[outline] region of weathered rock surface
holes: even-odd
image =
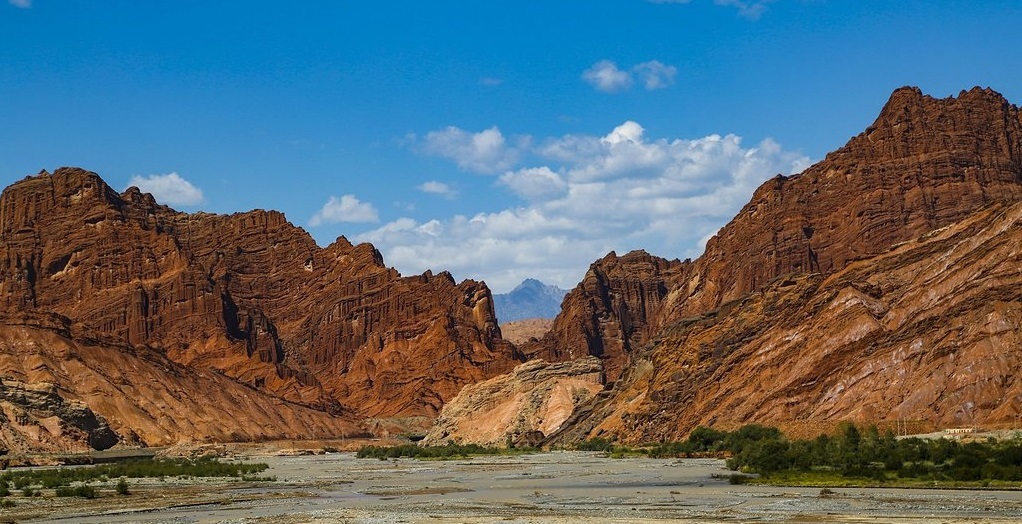
[[[507,374],[465,387],[459,395],[444,407],[435,424],[422,442],[427,445],[439,445],[448,442],[468,442],[491,446],[536,446],[547,435],[556,432],[577,406],[587,401],[603,389],[602,365],[599,359],[589,356],[567,362],[550,364],[540,360],[534,360],[521,365]]]
[[[543,337],[551,328],[553,324],[553,319],[543,318],[533,318],[504,323],[500,325],[502,335],[504,339],[514,344],[519,345],[526,343],[533,339],[538,339]]]
[[[56,316],[24,315],[20,318],[9,318],[0,328],[0,377],[0,402],[8,421],[0,426],[0,440],[12,451],[76,451],[106,448],[119,441],[129,444],[166,445],[189,442],[242,441],[294,438],[325,438],[362,433],[351,414],[332,414],[297,404],[244,385],[213,370],[199,370],[170,361],[163,353],[141,346],[112,345]]]
[[[571,359],[587,353],[604,358],[609,380],[616,380],[629,363],[629,355],[674,321],[713,310],[757,290],[779,276],[810,273],[833,274],[855,261],[881,254],[892,246],[959,221],[989,205],[1022,201],[1022,120],[1019,109],[991,90],[975,88],[954,98],[938,99],[923,95],[916,87],[896,89],[873,125],[800,175],[777,177],[763,184],[739,214],[707,243],[706,253],[695,261],[670,261],[640,252],[618,257],[613,253],[593,264],[582,283],[569,293],[551,331],[541,341],[522,345],[525,354],[550,360]]]
[[[778,278],[759,291],[710,312],[672,324],[643,349],[609,396],[601,397],[580,408],[565,430],[551,439],[555,442],[569,442],[598,435],[632,441],[678,440],[698,424],[731,427],[750,422],[766,422],[820,431],[829,422],[844,420],[867,422],[903,420],[921,421],[937,427],[1016,422],[1022,410],[1022,203],[1011,206],[995,205],[957,223],[901,245],[874,258],[855,261],[826,277],[817,273]]]
[[[0,382],[0,440],[5,450],[20,451],[43,448],[52,451],[67,451],[91,449],[106,449],[118,443],[120,438],[109,427],[105,419],[97,415],[82,402],[74,400],[68,401],[60,395],[54,384],[27,384],[14,380],[8,379]]]
[[[64,168],[18,181],[3,192],[0,205],[0,324],[25,313],[57,314],[80,328],[71,333],[91,333],[106,347],[135,347],[200,372],[212,371],[275,397],[339,415],[352,412],[359,417],[434,416],[463,386],[509,370],[521,361],[511,345],[501,339],[488,288],[482,283],[467,281],[457,284],[448,273],[403,277],[385,266],[378,251],[369,244],[352,245],[343,238],[322,250],[305,231],[290,224],[281,213],[260,210],[229,215],[178,213],[132,187],[118,195],[97,174],[74,168]],[[181,384],[189,396],[207,393]],[[175,416],[184,420],[194,415],[186,410]]]

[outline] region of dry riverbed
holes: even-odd
[[[133,482],[131,496],[119,497],[108,491],[99,499],[20,498],[18,507],[0,510],[0,521],[63,523],[196,523],[221,522],[245,524],[352,523],[552,523],[583,522],[594,524],[617,522],[882,522],[909,523],[1022,522],[1022,492],[845,488],[823,496],[818,488],[787,488],[731,485],[713,475],[726,475],[722,461],[709,459],[612,459],[582,452],[555,452],[542,454],[441,461],[355,459],[352,453],[297,456],[247,456],[246,461],[268,462],[270,469],[262,474],[276,477],[277,481],[250,483],[198,479]]]

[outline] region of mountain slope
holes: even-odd
[[[568,442],[595,436],[612,436],[630,441],[679,440],[698,424],[732,427],[751,422],[769,422],[813,434],[842,419],[870,423],[909,419],[917,429],[982,424],[1014,425],[1022,410],[1022,205],[994,205],[962,221],[899,246],[879,256],[855,262],[829,276],[806,274],[778,279],[758,291],[711,312],[672,324],[635,355],[635,360],[609,396],[595,399],[575,413],[569,427],[554,437],[553,442]]]
[[[369,244],[354,246],[342,237],[326,248],[319,248],[307,233],[289,223],[281,213],[259,210],[231,215],[177,213],[133,187],[118,195],[96,174],[74,167],[23,179],[4,190],[0,206],[0,325],[13,325],[23,315],[55,315],[80,328],[70,330],[72,338],[83,332],[102,339],[105,347],[140,348],[198,372],[213,371],[266,395],[328,413],[364,417],[433,416],[463,386],[512,369],[521,360],[512,346],[501,339],[488,288],[475,281],[455,282],[448,273],[402,277],[384,265],[379,252]],[[187,419],[202,415],[186,410],[169,416]],[[185,380],[173,386],[187,392],[190,387]],[[0,346],[0,355],[12,351],[10,346]]]
[[[892,246],[956,222],[989,205],[1022,201],[1022,120],[1018,108],[990,89],[963,91],[957,98],[935,99],[908,87],[895,90],[873,125],[803,173],[789,177],[778,176],[758,187],[749,203],[707,243],[706,252],[695,261],[670,261],[640,252],[619,257],[613,253],[594,263],[581,284],[569,293],[551,331],[539,342],[521,346],[527,355],[554,361],[589,353],[604,358],[609,380],[616,380],[629,363],[629,355],[674,321],[713,310],[756,290],[780,276],[807,273],[832,274],[855,261],[883,253]]]
[[[551,285],[546,285],[536,279],[526,279],[509,293],[493,295],[494,305],[498,320],[502,323],[534,318],[554,318],[560,311],[561,303],[567,291]]]

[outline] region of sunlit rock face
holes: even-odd
[[[1002,279],[1012,279],[1011,264],[1018,260],[1010,230],[1011,205],[1022,200],[1022,120],[1018,109],[992,90],[975,88],[948,99],[934,99],[913,88],[896,89],[873,125],[800,175],[773,178],[757,189],[750,202],[708,242],[705,254],[694,261],[671,261],[641,252],[608,256],[594,263],[582,283],[569,293],[551,331],[539,341],[521,345],[525,354],[556,361],[592,354],[603,359],[609,380],[625,380],[582,432],[613,430],[636,438],[683,434],[697,420],[774,420],[907,417],[933,421],[1010,420],[1019,410],[1012,371],[1021,368],[1010,340],[1017,340],[1019,323],[1012,318],[1017,301],[1008,284],[996,283],[991,295],[942,312],[967,290],[982,294],[981,273],[968,273],[968,264],[996,264]],[[983,251],[942,260],[934,244],[902,252],[903,259],[886,258],[893,249],[968,225],[963,237],[986,230],[999,258],[987,260]],[[850,348],[864,339],[867,353],[880,359],[877,325],[891,341],[908,339],[908,345],[862,369],[837,358],[827,344]],[[879,261],[893,273],[904,272],[896,287],[904,297],[892,298],[877,274],[869,285],[838,289],[824,288],[845,271],[868,272]],[[975,354],[966,354],[962,338],[941,339],[942,330],[969,317],[979,324],[964,324],[978,341],[984,329],[1002,333],[974,346]],[[808,398],[802,386],[773,390],[784,373],[798,371],[805,388],[829,383],[834,387]],[[951,290],[933,288],[932,283],[908,277],[936,266],[959,286]],[[937,350],[947,359],[939,372],[911,360]],[[844,304],[870,304],[857,309],[805,309],[841,295]],[[994,359],[1000,378],[976,379],[975,370]],[[665,410],[664,419],[620,410],[626,405]],[[918,393],[895,395],[890,388],[903,382]],[[784,355],[764,367],[751,367],[768,355]],[[718,384],[749,383],[746,388],[724,389]],[[743,319],[741,324],[725,328],[722,319]],[[760,353],[746,353],[759,343],[769,346]],[[704,404],[692,404],[696,394],[709,396]],[[930,324],[905,323],[919,317],[929,318]],[[751,303],[762,308],[759,317],[748,309]],[[731,403],[740,401],[747,409],[736,412]],[[780,303],[762,303],[770,292]],[[987,311],[984,299],[1001,306]],[[979,325],[1010,326],[1007,331]],[[838,295],[816,296],[823,289]],[[717,328],[705,329],[710,317]],[[819,319],[835,314],[825,325]],[[767,345],[768,332],[777,339]]]
[[[592,398],[603,389],[602,365],[598,358],[587,356],[573,361],[554,363],[534,360],[517,367],[511,372],[474,385],[466,386],[459,395],[444,407],[434,426],[422,442],[427,445],[442,445],[448,443],[472,443],[489,446],[534,446],[540,444],[546,436],[557,431],[578,406]]]
[[[133,188],[118,194],[96,174],[78,168],[63,168],[29,177],[8,187],[0,198],[0,320],[13,327],[26,315],[50,315],[57,320],[70,347],[127,348],[157,355],[177,372],[213,373],[273,402],[284,401],[343,419],[345,428],[361,417],[433,417],[463,386],[512,369],[520,361],[512,346],[501,338],[488,288],[478,281],[455,282],[448,273],[403,277],[385,266],[379,252],[370,244],[353,245],[343,238],[321,249],[305,231],[290,224],[280,212],[258,210],[230,215],[178,213]],[[209,395],[183,380],[167,396],[200,398]],[[303,433],[282,430],[240,431],[238,437]],[[114,427],[139,430],[88,404]],[[246,410],[225,405],[240,427],[245,425]],[[186,409],[165,415],[180,422],[199,416]],[[182,430],[166,424],[167,436],[150,437],[160,441],[173,440]],[[0,358],[16,358],[12,345],[0,343]],[[105,363],[87,362],[98,371]],[[57,388],[73,390],[60,381]]]

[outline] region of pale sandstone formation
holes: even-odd
[[[546,435],[557,431],[578,405],[588,401],[603,388],[602,366],[600,360],[594,357],[584,357],[569,362],[549,364],[539,360],[530,361],[517,367],[510,373],[465,387],[459,395],[444,407],[435,424],[423,441],[423,445],[439,445],[449,442],[475,443],[488,446],[505,446],[538,445]]]

